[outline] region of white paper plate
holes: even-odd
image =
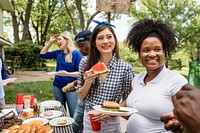
[[[47,111],[40,114],[41,117],[45,118],[50,119],[61,116],[62,114],[62,112],[61,111],[57,111],[53,110],[51,111]],[[47,116],[43,115],[47,112],[51,112],[53,114],[51,116]]]
[[[74,121],[74,119],[70,117],[57,117],[59,118],[55,118],[49,121],[49,124],[53,126],[64,126],[72,124]],[[58,125],[57,122],[58,120],[62,120],[65,119],[67,120],[67,123],[64,125]]]
[[[26,123],[30,123],[32,121],[37,120],[41,120],[45,123],[41,124],[44,125],[48,123],[49,122],[48,119],[44,118],[41,118],[38,117],[34,118],[26,119],[26,120],[22,122],[22,124]]]
[[[2,112],[0,115],[3,116],[7,114],[12,111],[16,114],[14,115],[18,115],[18,114],[15,108],[8,108],[10,109],[5,109],[1,110]],[[12,115],[12,113],[9,115],[7,116],[10,116]]]
[[[40,103],[40,106],[44,106],[42,107],[47,108],[54,109],[55,105],[57,108],[61,107],[61,105],[60,101],[54,100],[46,100],[48,101],[44,101]]]
[[[119,112],[115,111],[103,110],[101,107],[101,105],[97,105],[92,107],[94,108],[94,109],[100,112],[115,116],[128,116],[134,113],[138,112],[139,111],[133,108],[125,107],[120,107],[120,110],[128,111],[126,112]]]
[[[55,75],[57,73],[55,72],[47,72],[48,75]]]
[[[7,85],[7,83],[14,83],[17,78],[7,78],[9,79],[2,80],[0,81],[0,85],[4,85],[3,86]]]

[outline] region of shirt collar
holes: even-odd
[[[165,65],[164,65],[162,69],[158,75],[148,83],[155,83],[159,82],[161,78],[162,78],[165,73],[167,69]],[[144,84],[144,79],[147,73],[146,71],[143,78],[142,76],[142,80],[139,82],[142,84]]]
[[[114,68],[116,64],[117,60],[117,58],[115,54],[114,54],[108,66],[108,69]]]

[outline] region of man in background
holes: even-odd
[[[90,37],[92,33],[90,33],[92,32],[88,30],[84,30],[80,32],[76,35],[75,40],[77,46],[79,50],[83,56],[87,56],[89,51],[90,43]],[[75,121],[72,125],[73,131],[76,133],[82,133],[83,129],[83,117],[85,105],[85,99],[81,100],[79,100],[73,117]],[[75,91],[76,89],[77,84],[77,80],[73,82],[68,84],[67,86],[63,87],[64,89],[65,87],[66,92]]]

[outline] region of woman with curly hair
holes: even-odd
[[[169,24],[160,20],[155,21],[150,19],[144,19],[134,23],[127,37],[127,41],[132,50],[137,52],[141,61],[142,65],[146,68],[146,72],[142,72],[135,77],[132,82],[132,91],[129,95],[126,101],[126,106],[136,108],[139,112],[130,116],[128,120],[127,129],[127,133],[146,133],[167,132],[164,128],[164,124],[160,120],[161,115],[172,111],[174,107],[174,103],[176,99],[176,94],[181,88],[183,85],[187,84],[187,80],[180,74],[172,71],[167,68],[164,63],[166,58],[168,59],[175,50],[176,44],[176,37],[172,29]]]

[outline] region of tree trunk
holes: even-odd
[[[87,24],[85,28],[86,31],[88,29],[90,24],[96,15],[100,13],[102,11],[98,11],[96,12],[91,16],[87,22]]]
[[[23,32],[22,41],[28,40],[32,40],[30,35],[29,28],[29,21],[30,19],[31,9],[33,1],[32,0],[28,0],[25,12],[25,19],[23,25]]]
[[[73,18],[67,5],[66,0],[63,0],[67,13],[68,14],[70,18],[70,22],[72,26],[71,27],[73,31],[74,34],[76,35],[75,25],[73,19]]]
[[[81,7],[82,5],[82,0],[76,0],[76,6],[79,13],[80,23],[81,30],[83,30],[85,28],[85,24],[84,21],[85,23],[84,18],[83,12]]]
[[[11,11],[12,21],[13,26],[14,38],[14,43],[19,42],[20,41],[19,36],[19,24],[17,20],[17,17],[15,12],[15,5],[14,0],[11,1],[11,2],[13,6],[14,10],[12,13]]]

